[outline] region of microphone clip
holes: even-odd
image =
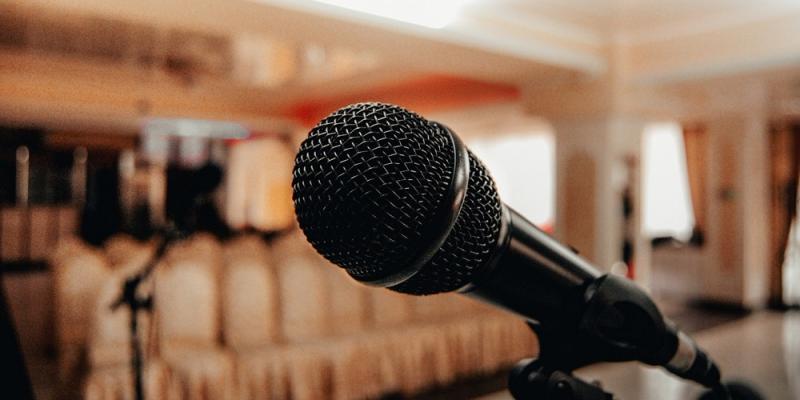
[[[603,275],[591,281],[585,286],[582,310],[578,319],[567,319],[560,321],[550,321],[547,325],[534,321],[527,323],[538,337],[540,353],[536,359],[524,359],[512,371],[509,378],[509,390],[516,399],[610,400],[614,397],[597,385],[580,380],[571,374],[575,369],[601,362],[639,361],[652,365],[668,366],[679,345],[677,331],[668,323],[646,293],[625,278],[612,275]],[[678,375],[710,387],[719,382],[719,371],[712,373]]]
[[[508,384],[509,391],[515,399],[547,399],[570,400],[613,400],[613,395],[603,390],[598,383],[589,383],[580,379],[570,373],[549,368],[539,359],[524,359],[519,362],[510,373]]]

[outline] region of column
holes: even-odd
[[[642,132],[645,122],[638,117],[614,114],[584,118],[559,119],[552,121],[556,140],[557,178],[557,204],[556,235],[558,239],[574,247],[584,256],[605,272],[609,271],[614,263],[621,262],[624,237],[623,190],[629,185],[633,199],[632,236],[634,246],[636,279],[642,286],[647,287],[649,280],[649,243],[643,239],[640,230],[640,214],[641,210],[639,168]]]
[[[755,110],[715,117],[709,124],[709,186],[707,203],[709,208],[708,245],[708,265],[703,268],[704,296],[711,299],[756,308],[763,306],[767,300],[770,259],[769,246],[769,141],[766,113]]]

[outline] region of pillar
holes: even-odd
[[[551,121],[555,132],[556,144],[556,180],[557,204],[556,235],[559,240],[572,246],[604,272],[608,272],[614,263],[621,262],[625,231],[622,198],[625,187],[629,185],[632,192],[634,212],[630,226],[634,229],[629,235],[634,241],[636,280],[646,288],[649,281],[648,247],[640,232],[640,194],[639,164],[641,149],[641,139],[644,121],[634,116],[618,115],[607,115],[584,118],[558,119]]]
[[[769,246],[769,140],[767,115],[757,109],[718,116],[709,122],[709,186],[707,203],[709,207],[708,246],[708,265],[703,267],[704,297],[715,300],[756,308],[763,306],[767,300],[770,259]]]

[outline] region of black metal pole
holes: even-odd
[[[142,282],[150,275],[161,260],[170,244],[181,237],[180,233],[174,230],[169,230],[153,255],[141,271],[125,280],[121,295],[110,309],[115,310],[124,305],[128,307],[130,314],[129,324],[130,332],[129,340],[131,352],[130,364],[132,371],[134,387],[134,400],[144,400],[143,367],[143,358],[140,339],[138,332],[138,315],[140,310],[147,312],[152,311],[152,294],[143,298],[138,296],[138,289]]]
[[[137,319],[138,310],[132,308],[130,314],[130,344],[132,353],[131,362],[132,371],[134,371],[134,382],[135,400],[144,400],[144,395],[142,371],[143,367],[142,362],[142,352],[138,335],[138,317]]]

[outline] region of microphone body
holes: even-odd
[[[527,319],[562,326],[573,325],[584,305],[583,294],[588,284],[601,276],[599,272],[569,248],[560,244],[527,220],[510,207],[504,205],[504,238],[498,241],[498,248],[495,256],[474,279],[471,283],[460,289],[459,292],[495,305],[522,316]]]
[[[492,304],[524,317],[540,337],[541,358],[551,366],[568,372],[594,362],[635,360],[664,367],[677,375],[710,387],[719,384],[719,370],[692,340],[664,318],[645,292],[625,278],[603,274],[568,247],[559,243],[500,201],[487,170],[450,129],[396,106],[374,103],[362,103],[340,109],[319,123],[304,141],[296,158],[293,181],[293,198],[300,227],[316,250],[363,283],[417,296],[454,291]]]
[[[540,359],[545,359],[549,366],[568,371],[597,362],[637,360],[651,365],[662,366],[677,376],[711,387],[719,383],[720,373],[709,357],[685,334],[664,318],[646,293],[625,278],[602,274],[570,248],[561,244],[505,204],[504,211],[507,228],[503,230],[506,237],[500,240],[496,256],[470,283],[457,291],[463,294],[519,315],[531,322],[540,339],[541,349]]]

